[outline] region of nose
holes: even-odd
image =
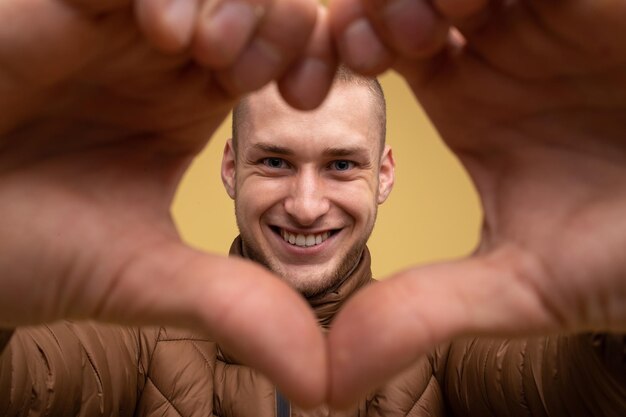
[[[290,186],[290,192],[284,203],[286,212],[300,225],[305,226],[311,226],[329,211],[330,204],[326,194],[323,179],[315,172],[302,172],[295,176],[293,181]]]

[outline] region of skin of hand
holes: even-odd
[[[626,221],[626,151],[624,113],[626,106],[626,2],[620,0],[512,1],[480,0],[334,0],[330,5],[331,26],[342,59],[352,68],[366,74],[376,74],[390,67],[402,74],[446,143],[466,168],[481,198],[485,221],[479,247],[468,259],[414,268],[359,292],[339,314],[329,336],[330,404],[344,406],[362,393],[387,379],[436,345],[467,334],[511,337],[562,332],[604,331],[621,332],[626,331]]]
[[[218,1],[160,0],[19,0],[0,3],[0,184],[0,327],[12,327],[37,324],[62,319],[91,319],[128,324],[172,325],[197,328],[213,337],[247,363],[268,375],[286,395],[305,406],[321,403],[326,392],[327,373],[324,339],[308,306],[298,294],[261,267],[245,261],[225,259],[196,251],[180,242],[169,208],[182,174],[229,111],[238,96],[276,79],[285,98],[294,106],[306,109],[317,105],[328,91],[336,65],[330,34],[323,14],[313,0],[228,0]],[[235,27],[236,36],[222,36]]]

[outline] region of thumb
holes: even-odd
[[[303,298],[283,282],[258,265],[241,259],[229,259],[196,251],[177,242],[169,242],[159,247],[141,251],[141,255],[130,261],[106,294],[105,302],[95,316],[108,320],[178,326],[202,330],[242,362],[259,370],[273,381],[283,393],[299,404],[305,406],[316,405],[323,401],[327,389],[325,343],[313,313]]]
[[[365,289],[348,302],[334,322],[328,339],[330,380],[329,401],[333,406],[344,407],[355,401],[362,394],[377,387],[437,345],[458,336],[471,334],[512,335],[541,332],[556,327],[558,316],[548,308],[533,280],[542,275],[536,263],[517,250],[501,249],[488,254],[453,262],[411,269]]]

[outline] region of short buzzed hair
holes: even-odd
[[[370,91],[373,101],[374,109],[379,123],[381,152],[384,148],[386,133],[386,102],[383,90],[379,81],[375,78],[360,75],[352,71],[348,68],[342,65],[338,69],[335,76],[334,84],[349,84],[366,87]],[[232,119],[232,140],[234,152],[237,152],[237,147],[239,127],[244,121],[249,111],[249,107],[247,104],[247,96],[241,98],[233,110]]]

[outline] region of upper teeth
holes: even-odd
[[[281,235],[285,241],[293,245],[301,247],[308,247],[320,244],[325,241],[329,237],[330,233],[326,232],[318,234],[293,234],[285,230],[281,230]]]

